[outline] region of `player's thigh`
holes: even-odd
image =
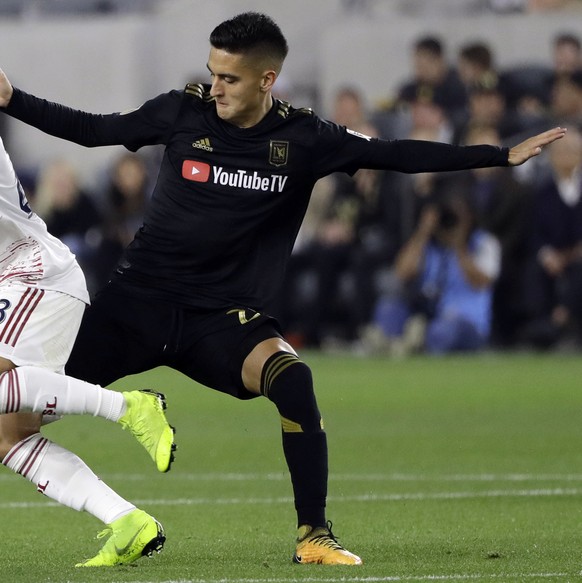
[[[258,382],[246,387],[243,377],[243,366],[247,358],[257,346],[270,339],[278,339],[283,342],[278,323],[273,318],[249,310],[240,312],[233,310],[224,313],[217,313],[201,321],[195,318],[187,319],[184,323],[184,347],[180,352],[178,358],[168,364],[205,386],[230,394],[242,400],[258,396]],[[255,354],[254,362],[258,366],[262,355]],[[204,334],[200,336],[200,329],[206,330]],[[207,332],[214,327],[215,332]]]
[[[66,370],[68,375],[105,386],[127,375],[140,373],[160,365],[172,320],[172,310],[167,306],[159,302],[155,303],[124,295],[105,288],[93,301],[91,306],[86,309]]]
[[[81,301],[63,293],[18,285],[0,287],[0,357],[18,366],[28,365],[41,367],[57,372],[63,372],[65,363],[69,357],[86,305]]]
[[[12,447],[24,439],[40,431],[42,420],[42,415],[35,413],[12,413],[10,414],[0,415],[0,460],[4,459],[6,455]]]
[[[0,373],[24,365],[35,366],[62,373],[72,347],[85,307],[83,302],[71,296],[59,292],[16,285],[0,288]],[[42,415],[34,413],[13,413],[0,415],[0,455],[2,459],[14,445],[39,431],[42,423]]]

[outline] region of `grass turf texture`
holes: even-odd
[[[166,368],[122,380],[114,386],[119,389],[149,387],[167,392],[169,421],[177,427],[178,457],[169,475],[158,474],[144,451],[119,427],[99,419],[69,417],[44,429],[48,436],[77,452],[111,486],[163,522],[168,538],[164,553],[131,565],[109,569],[75,570],[73,564],[96,553],[104,541],[93,538],[102,527],[93,517],[52,504],[23,479],[0,470],[0,508],[3,530],[1,582],[177,582],[196,581],[265,583],[355,581],[579,581],[582,564],[582,359],[577,356],[535,355],[493,355],[440,359],[421,357],[403,361],[326,356],[314,353],[301,355],[312,366],[330,445],[330,479],[328,512],[341,543],[364,559],[363,567],[300,566],[291,564],[295,528],[290,485],[281,449],[278,416],[265,398],[243,403],[199,386]]]

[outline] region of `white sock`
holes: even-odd
[[[125,412],[125,400],[120,392],[111,390],[42,368],[30,366],[22,366],[0,374],[0,414],[22,411],[41,413],[46,416],[69,414],[89,414],[117,422]]]
[[[106,524],[110,523],[133,510],[135,506],[121,497],[95,475],[89,467],[75,454],[50,441],[38,433],[19,442],[8,452],[2,463],[6,466],[35,484],[39,492],[62,504],[78,511],[86,511]]]

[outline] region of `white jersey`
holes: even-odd
[[[67,294],[89,304],[89,296],[84,275],[73,254],[66,245],[49,233],[43,220],[34,213],[30,208],[23,189],[19,182],[10,159],[0,137],[0,286],[23,285],[27,287],[55,291]]]

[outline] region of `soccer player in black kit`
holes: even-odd
[[[133,111],[123,114],[95,115],[51,103],[12,87],[4,75],[0,79],[0,103],[6,113],[50,134],[88,147],[121,144],[133,152],[146,145],[165,144],[165,151],[154,192],[142,226],[126,250],[109,283],[101,290],[86,314],[66,373],[104,386],[117,379],[165,364],[207,386],[245,400],[262,394],[273,402],[281,417],[283,447],[293,486],[298,530],[294,562],[359,565],[362,559],[342,547],[333,536],[325,515],[328,469],[326,436],[314,392],[311,371],[282,336],[276,321],[262,311],[279,287],[315,181],[333,172],[353,173],[360,168],[395,170],[409,173],[459,170],[478,167],[517,165],[540,153],[542,147],[563,136],[565,130],[556,128],[529,139],[512,149],[487,146],[456,147],[440,143],[372,139],[321,119],[308,109],[296,109],[270,95],[289,48],[280,29],[269,17],[258,13],[243,13],[218,25],[211,34],[208,62],[211,84],[193,84],[158,96]]]

